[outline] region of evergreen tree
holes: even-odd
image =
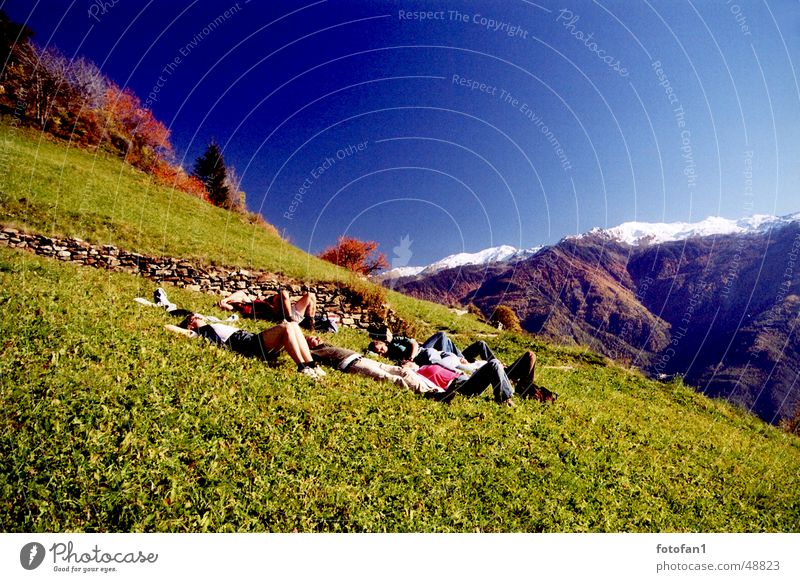
[[[210,202],[217,206],[228,208],[232,207],[231,194],[229,188],[226,182],[227,176],[224,159],[221,150],[214,140],[212,140],[203,155],[196,159],[193,171],[193,175],[203,182],[207,191]]]

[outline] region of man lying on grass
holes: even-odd
[[[420,394],[426,394],[430,392],[442,392],[442,389],[430,383],[409,368],[382,363],[365,357],[353,350],[324,343],[320,337],[316,336],[306,337],[311,355],[315,362],[332,367],[344,372],[362,375],[380,381],[387,381]]]
[[[474,342],[462,353],[444,332],[436,332],[420,346],[417,341],[412,338],[392,335],[388,329],[385,333],[386,341],[377,340],[370,343],[367,350],[401,363],[410,361],[420,366],[437,364],[454,371],[460,370],[473,373],[479,366],[475,365],[478,358],[484,363],[496,358],[487,344],[481,340]]]
[[[178,325],[165,325],[167,330],[193,338],[202,337],[214,344],[221,345],[241,355],[259,358],[265,361],[274,361],[284,348],[287,353],[297,365],[299,372],[313,379],[318,379],[326,375],[324,371],[317,367],[313,360],[304,336],[297,323],[291,322],[284,322],[256,334],[222,323],[209,323],[202,314],[191,313]]]

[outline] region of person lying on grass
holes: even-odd
[[[314,330],[314,318],[316,314],[316,296],[312,293],[306,293],[297,301],[292,303],[288,292],[284,289],[278,293],[269,297],[259,297],[251,296],[245,290],[236,291],[218,302],[218,306],[224,310],[237,312],[248,318],[295,322],[312,331]]]
[[[317,367],[311,355],[305,337],[296,322],[284,322],[258,333],[253,333],[222,323],[209,323],[202,314],[193,313],[187,316],[178,326],[166,325],[167,330],[193,338],[202,337],[214,344],[223,346],[241,355],[259,358],[265,361],[274,361],[281,351],[285,349],[290,358],[296,363],[299,372],[313,379],[318,379],[326,375],[324,371]]]
[[[472,372],[477,369],[476,360],[480,357],[484,363],[497,358],[484,341],[476,341],[462,352],[458,349],[445,332],[437,332],[430,337],[420,347],[414,339],[398,336],[392,336],[391,331],[386,330],[386,342],[378,340],[371,342],[367,350],[399,362],[412,361],[419,366],[438,364],[452,371],[463,371]]]
[[[517,393],[522,397],[535,398],[541,401],[553,402],[557,396],[545,388],[537,386],[534,382],[536,356],[530,351],[526,351],[510,366],[506,368],[495,358],[491,359],[483,366],[469,376],[453,371],[436,364],[421,366],[416,372],[445,390],[443,394],[430,393],[431,397],[449,402],[458,392],[467,396],[474,396],[483,393],[490,384],[493,388],[495,401],[504,405],[513,406],[512,399],[514,392],[511,382],[516,383]]]
[[[509,381],[512,381],[516,388],[516,394],[523,398],[533,398],[542,402],[554,402],[558,395],[543,387],[539,386],[535,383],[535,375],[536,355],[531,351],[526,351],[509,366],[504,367],[498,359],[492,358],[483,366],[471,376],[460,374],[458,370],[447,369],[440,364],[425,365],[418,368],[417,373],[424,376],[445,390],[448,394],[443,395],[444,398],[452,397],[456,391],[468,395],[481,394],[490,383],[494,387],[495,393],[495,399],[498,400],[498,389],[502,394],[503,399],[508,392],[507,388],[512,390]]]
[[[442,392],[442,389],[432,384],[409,368],[382,363],[368,358],[353,350],[324,343],[319,336],[305,337],[313,360],[318,363],[332,367],[344,372],[362,375],[380,381],[387,381],[420,394],[425,394],[431,392]]]
[[[437,400],[448,401],[458,393],[468,396],[474,396],[483,393],[488,386],[492,385],[495,401],[499,404],[512,407],[514,390],[502,364],[496,359],[492,359],[478,369],[470,376],[453,371],[436,364],[421,366],[417,372],[445,391],[441,393],[433,393],[429,396]]]

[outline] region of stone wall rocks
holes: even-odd
[[[385,305],[380,314],[359,305],[360,301],[349,288],[334,282],[318,282],[307,284],[272,273],[212,266],[177,258],[145,255],[124,250],[111,245],[93,245],[78,238],[57,239],[38,234],[25,233],[13,228],[1,228],[0,233],[0,244],[29,251],[42,256],[76,264],[113,271],[139,275],[160,285],[166,284],[211,294],[226,295],[242,288],[254,295],[270,295],[285,287],[295,300],[308,291],[317,294],[318,312],[338,315],[342,326],[361,329],[374,325],[380,326],[387,325],[393,330],[402,329],[406,323]]]

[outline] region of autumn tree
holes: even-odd
[[[360,274],[369,275],[390,266],[384,254],[377,251],[378,244],[374,241],[361,241],[355,238],[340,236],[336,245],[328,248],[318,256],[322,259]]]
[[[498,323],[502,324],[503,329],[506,329],[510,331],[521,332],[522,330],[518,317],[512,308],[504,304],[500,304],[495,309],[491,317],[491,322],[496,324]]]
[[[121,89],[111,82],[106,90],[103,106],[106,128],[112,147],[125,156],[131,164],[149,171],[155,166],[158,159],[168,156],[172,148],[169,139],[169,130],[155,118],[149,109],[144,108],[139,98],[129,89]]]
[[[478,307],[473,303],[469,303],[467,306],[467,312],[472,315],[476,317],[480,321],[485,321],[485,317],[479,307]]]
[[[204,183],[210,202],[215,205],[226,208],[232,207],[231,195],[227,180],[227,173],[222,151],[213,139],[206,149],[203,155],[197,158],[194,166],[193,175]]]
[[[228,165],[225,167],[226,173],[226,177],[225,184],[228,188],[231,206],[241,211],[246,210],[246,193],[242,190],[241,179],[233,166]]]

